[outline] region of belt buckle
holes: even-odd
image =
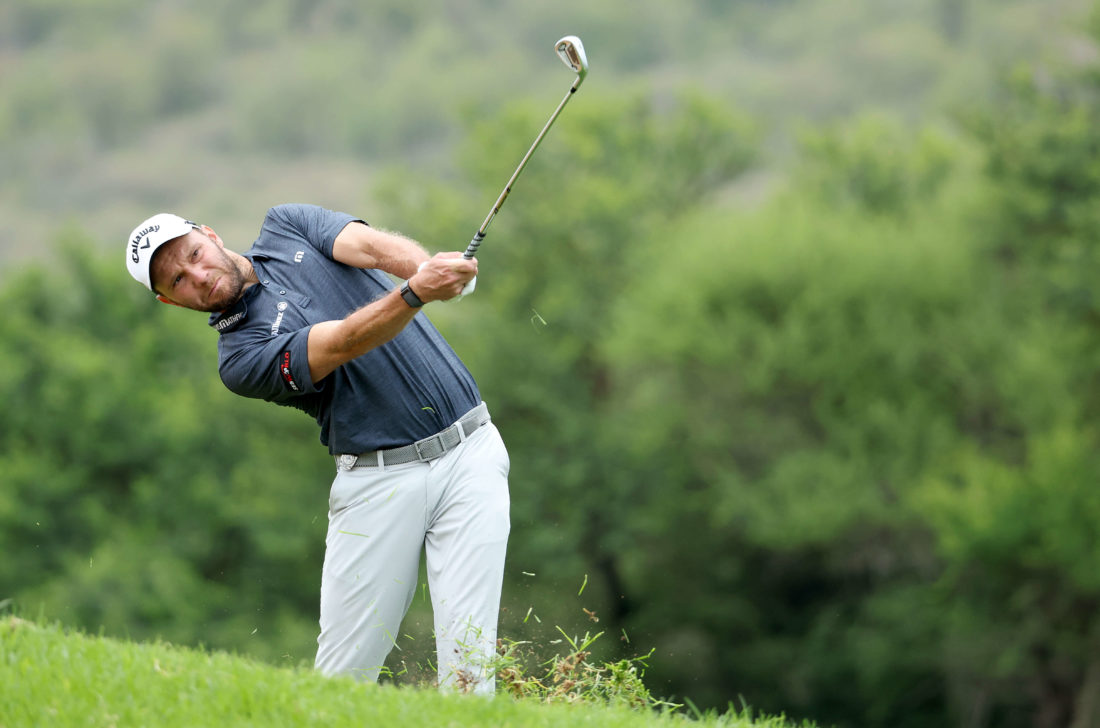
[[[337,456],[337,468],[341,471],[349,471],[355,467],[358,459],[358,455],[352,454],[341,454]]]
[[[446,451],[438,434],[413,443],[419,461],[427,461],[441,456]],[[427,455],[422,450],[422,446],[426,451],[429,445],[434,445],[436,450],[435,454],[428,453]]]

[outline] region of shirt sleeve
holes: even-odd
[[[311,327],[307,327],[276,336],[259,336],[253,331],[223,337],[218,341],[221,351],[219,371],[222,381],[229,390],[240,395],[288,405],[296,398],[317,393],[323,389],[324,381],[318,386],[312,382],[308,360],[308,336]]]
[[[333,245],[336,237],[350,222],[365,222],[349,214],[332,211],[316,205],[300,204],[284,204],[269,209],[264,220],[261,239],[266,238],[270,240],[285,239],[297,240],[304,239],[331,260]]]

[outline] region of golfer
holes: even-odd
[[[477,273],[477,259],[466,260],[457,252],[430,256],[413,240],[369,226],[357,218],[310,205],[292,204],[269,209],[254,245],[242,255],[227,249],[213,229],[164,212],[141,222],[126,241],[127,270],[162,302],[210,313],[209,325],[218,332],[219,372],[224,384],[235,393],[301,409],[318,421],[321,441],[334,456],[337,471],[329,494],[329,521],[321,586],[317,668],[326,675],[348,674],[376,681],[416,590],[421,549],[425,550],[435,629],[439,687],[492,694],[495,680],[488,663],[493,658],[509,521],[508,454],[468,369],[419,309],[424,303],[455,298]],[[386,273],[405,281],[397,287]]]

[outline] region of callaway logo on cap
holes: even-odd
[[[150,275],[150,264],[156,250],[164,244],[178,237],[185,235],[199,225],[173,214],[161,213],[148,218],[134,229],[126,243],[126,263],[128,271],[136,280],[152,290]]]

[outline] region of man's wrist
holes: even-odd
[[[415,308],[423,307],[424,303],[411,287],[408,279],[402,285],[400,289],[400,294],[402,298],[410,307]]]

